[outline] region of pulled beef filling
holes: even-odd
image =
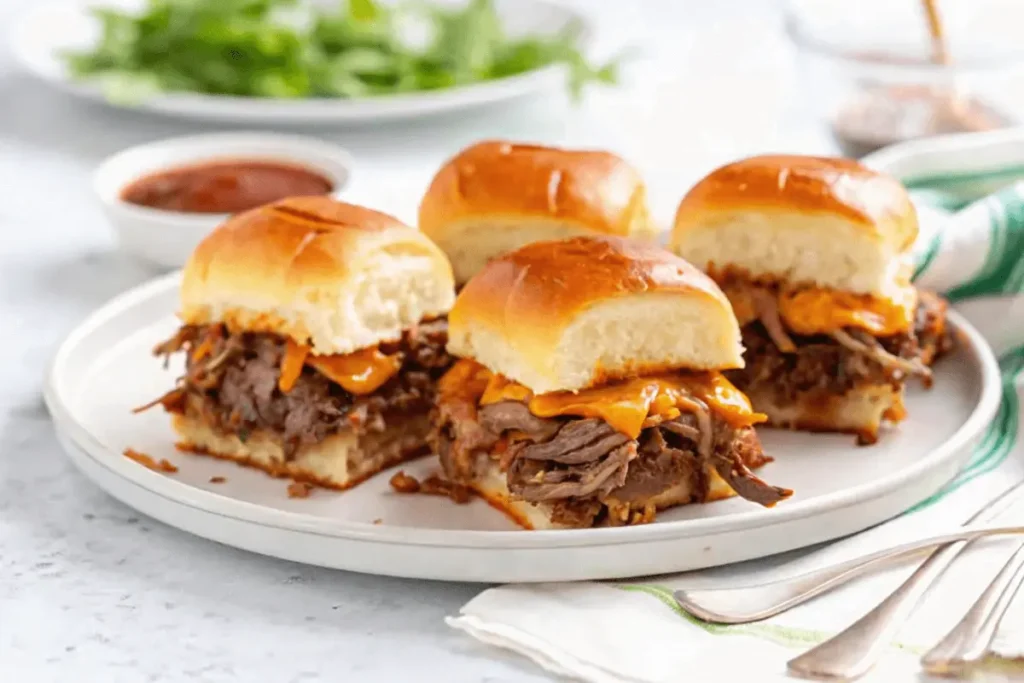
[[[931,378],[927,368],[934,360],[951,349],[952,339],[945,326],[945,302],[936,295],[921,291],[914,329],[906,333],[876,339],[862,332],[847,331],[854,341],[863,343],[869,349],[875,344],[888,354],[923,370],[916,372],[881,361],[876,353],[868,352],[856,343],[847,345],[827,335],[809,336],[788,335],[796,347],[791,353],[781,349],[764,323],[756,320],[745,325],[742,330],[746,367],[725,374],[743,392],[754,385],[770,385],[780,400],[793,402],[802,394],[810,392],[842,394],[862,384],[901,384],[909,374],[917,374],[928,384]]]
[[[552,521],[580,528],[602,523],[617,524],[635,522],[634,511],[643,511],[640,522],[652,519],[658,496],[671,491],[684,496],[678,503],[705,500],[709,487],[708,464],[741,496],[768,507],[789,496],[792,492],[764,483],[749,470],[767,462],[752,428],[735,429],[706,410],[704,415],[685,414],[669,422],[651,418],[638,439],[631,439],[598,418],[538,418],[521,402],[508,400],[478,408],[476,396],[468,395],[441,395],[434,418],[433,443],[448,477],[464,481],[473,479],[482,458],[497,460],[505,474],[509,491],[527,502],[551,504]],[[711,425],[712,434],[705,440],[704,425]]]
[[[401,353],[402,365],[398,373],[373,393],[354,395],[307,365],[290,390],[284,393],[277,387],[286,341],[278,336],[264,333],[229,333],[220,325],[182,327],[175,336],[155,349],[156,354],[165,356],[180,350],[187,351],[186,372],[175,389],[157,401],[170,411],[195,416],[224,433],[236,435],[244,441],[250,432],[257,429],[271,432],[280,438],[288,456],[301,446],[314,444],[343,429],[354,429],[359,433],[384,431],[388,419],[396,416],[427,413],[433,405],[436,382],[454,361],[444,350],[447,339],[447,320],[429,321],[406,333],[398,342],[382,344],[379,350],[388,355]]]

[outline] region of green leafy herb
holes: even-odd
[[[420,1],[395,7],[372,0],[350,0],[330,10],[302,5],[295,0],[149,0],[141,13],[131,14],[109,9],[93,10],[100,27],[100,39],[90,50],[64,55],[73,77],[98,81],[112,100],[131,104],[159,92],[185,91],[209,94],[275,98],[350,98],[441,89],[504,78],[560,63],[568,67],[570,91],[576,96],[589,83],[616,83],[617,62],[592,66],[580,51],[578,26],[552,36],[507,37],[491,0],[471,0],[461,8],[442,7]],[[421,40],[409,38],[419,32]]]

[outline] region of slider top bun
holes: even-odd
[[[580,236],[564,240],[534,243],[491,261],[463,287],[449,316],[449,352],[472,359],[538,393],[586,388],[615,379],[675,369],[701,370],[743,367],[739,326],[727,299],[711,279],[682,259],[654,245],[613,237]]]
[[[455,299],[451,267],[441,250],[422,234],[384,213],[322,197],[296,197],[269,204],[237,215],[227,220],[198,245],[185,267],[181,289],[181,316],[186,325],[223,322],[241,329],[278,334],[311,346],[314,354],[343,354],[400,337],[403,331],[424,319],[446,314]]]
[[[745,159],[715,170],[692,189],[678,207],[671,242],[674,251],[701,268],[731,266],[758,278],[775,279],[867,294],[886,294],[898,279],[907,280],[906,256],[918,234],[917,214],[904,187],[896,180],[849,159],[772,155]]]
[[[652,236],[656,231],[649,218],[645,186],[638,172],[621,158],[609,152],[569,150],[501,141],[484,141],[467,148],[445,164],[436,174],[419,207],[419,229],[441,246],[451,259],[457,283],[464,283],[484,266],[489,259],[535,241],[559,239],[580,234],[602,234],[639,237]]]

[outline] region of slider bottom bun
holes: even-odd
[[[268,431],[254,429],[243,443],[236,435],[224,434],[202,421],[191,416],[178,414],[173,416],[173,427],[181,438],[179,448],[186,451],[233,461],[262,470],[274,476],[308,482],[332,489],[346,489],[394,465],[424,454],[428,451],[425,441],[430,427],[427,414],[411,416],[407,419],[393,422],[383,431],[358,435],[353,431],[337,433],[314,445],[300,447],[292,457],[287,457],[280,439]]]
[[[742,328],[746,366],[726,372],[726,377],[750,399],[755,410],[768,415],[770,425],[789,429],[856,434],[861,445],[876,444],[883,422],[897,423],[905,418],[904,388],[908,381],[917,381],[930,388],[932,381],[931,365],[955,345],[946,324],[946,302],[931,292],[918,291],[918,301],[909,330],[876,336],[865,330],[847,327],[811,335],[794,332],[779,314],[776,300],[778,289],[734,277],[724,284],[746,321]]]
[[[552,521],[552,505],[544,503],[531,503],[515,497],[508,489],[505,475],[496,462],[491,461],[485,468],[468,486],[496,509],[502,512],[518,525],[528,530],[569,529],[577,527]],[[680,482],[646,501],[659,511],[690,503],[705,503],[729,498],[736,495],[732,488],[723,480],[713,468],[706,468],[707,491],[702,500],[695,500],[691,484],[687,481]],[[625,505],[620,509],[621,513],[643,515],[643,507],[630,509]]]
[[[902,386],[898,388],[888,385],[873,385],[854,388],[844,394],[812,393],[803,394],[794,402],[780,400],[773,385],[755,385],[744,388],[755,409],[769,416],[768,426],[814,432],[829,432],[855,434],[860,445],[869,445],[877,442],[881,428],[886,421],[898,422],[905,415]]]

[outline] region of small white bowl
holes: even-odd
[[[353,160],[350,152],[329,142],[311,137],[257,132],[213,134],[171,138],[126,149],[106,159],[93,173],[93,188],[117,236],[122,248],[145,261],[167,268],[182,267],[198,243],[231,214],[189,213],[144,207],[128,203],[121,198],[124,188],[133,181],[154,173],[197,163],[217,161],[254,160],[289,163],[315,171],[329,180],[334,188],[329,196],[338,197],[348,184],[352,172]]]

